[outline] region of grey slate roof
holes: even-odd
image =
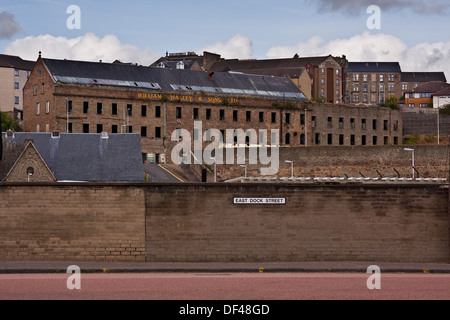
[[[0,67],[15,68],[15,69],[31,71],[33,68],[36,62],[32,61],[24,60],[17,56],[15,56],[0,54]]]
[[[101,63],[64,60],[42,59],[56,82],[85,85],[113,85],[150,90],[159,90],[163,92],[196,91],[203,91],[217,94],[234,95],[240,94],[244,95],[271,98],[285,97],[286,100],[305,101],[307,100],[296,85],[287,77],[276,77],[256,75],[239,74],[216,72],[210,77],[210,72],[187,70],[179,70],[122,64]]]
[[[102,139],[100,134],[69,134],[61,133],[59,138],[53,138],[51,133],[15,133],[13,138],[6,138],[6,134],[2,133],[4,158],[0,162],[0,181],[3,180],[23,150],[26,140],[32,140],[36,148],[58,181],[112,182],[144,182],[144,175],[141,151],[140,134],[108,134],[108,139]]]
[[[401,68],[399,63],[397,62],[349,62],[347,72],[351,73],[352,72],[392,72],[397,73],[401,72]]]
[[[402,72],[401,77],[401,81],[404,82],[427,82],[436,81],[447,82],[444,72]]]

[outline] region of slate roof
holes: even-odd
[[[31,71],[36,63],[34,61],[30,61],[24,60],[17,56],[15,56],[0,54],[0,67],[15,68],[15,69]]]
[[[447,82],[446,77],[444,72],[402,72],[401,77],[401,81],[404,82],[425,82],[436,81]]]
[[[405,92],[408,93],[435,93],[444,89],[448,88],[450,85],[444,82],[428,82],[413,89]]]
[[[300,68],[298,67],[304,68],[306,65],[311,64],[315,66],[319,65],[332,56],[320,56],[318,57],[303,57],[283,59],[273,59],[251,60],[237,60],[239,59],[222,60],[214,63],[210,69],[210,71],[226,72],[230,71],[247,72],[257,72],[257,70],[269,69],[273,70],[280,69]]]
[[[351,73],[352,72],[366,72],[371,73],[386,72],[390,72],[397,73],[401,72],[401,68],[399,63],[397,62],[349,62],[347,72]]]
[[[288,77],[271,77],[254,75],[214,72],[214,74],[204,71],[180,70],[122,64],[115,64],[65,60],[42,59],[56,82],[72,84],[89,85],[108,85],[159,91],[165,92],[196,91],[202,91],[216,94],[233,95],[244,95],[269,98],[285,97],[286,100],[304,101],[308,100]]]
[[[108,139],[102,139],[100,134],[67,134],[61,133],[59,138],[53,138],[51,133],[15,133],[13,138],[7,138],[5,133],[2,134],[3,148],[3,158],[0,162],[0,181],[4,180],[7,174],[25,148],[27,140],[32,140],[36,148],[58,181],[108,182],[144,182],[144,175],[141,151],[141,142],[139,134],[108,134]]]

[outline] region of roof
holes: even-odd
[[[53,137],[51,133],[21,133],[15,132],[13,137],[6,137],[6,134],[2,134],[3,150],[3,158],[0,162],[0,181],[4,179],[7,174],[30,140],[32,142],[58,181],[112,182],[135,182],[144,181],[140,134],[109,134],[107,139],[102,138],[101,134],[69,134],[61,133],[58,138]]]
[[[347,72],[383,72],[392,72],[397,73],[401,72],[401,68],[399,63],[397,62],[349,62]]]
[[[432,96],[435,96],[450,95],[450,85],[447,86],[447,87],[432,94]]]
[[[31,71],[36,63],[34,61],[30,61],[24,60],[17,56],[15,56],[0,54],[0,67],[15,68],[15,69]]]
[[[444,82],[430,82],[423,84],[411,90],[405,92],[408,93],[435,93],[449,87],[450,85]]]
[[[402,72],[401,77],[401,81],[404,82],[425,82],[436,81],[447,82],[444,72]]]
[[[239,59],[222,60],[214,63],[210,69],[210,71],[226,72],[231,71],[236,71],[243,72],[244,69],[247,73],[250,70],[255,70],[270,69],[274,70],[277,69],[304,68],[306,65],[311,64],[314,66],[318,66],[326,60],[332,56],[321,56],[319,57],[297,57],[285,59],[276,59],[254,60],[237,60]]]
[[[244,95],[277,99],[284,96],[286,100],[304,101],[308,100],[288,77],[271,77],[255,75],[223,73],[219,72],[210,73],[205,71],[199,71],[138,66],[133,65],[64,60],[42,59],[56,82],[69,84],[117,86],[166,92],[203,92],[226,95]]]

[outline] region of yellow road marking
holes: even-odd
[[[183,180],[167,169],[163,167],[163,166],[159,164],[158,166],[167,172],[181,182],[185,182]]]

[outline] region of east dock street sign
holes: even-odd
[[[234,202],[233,203],[237,205],[282,205],[286,204],[286,199],[284,198],[234,198]]]

